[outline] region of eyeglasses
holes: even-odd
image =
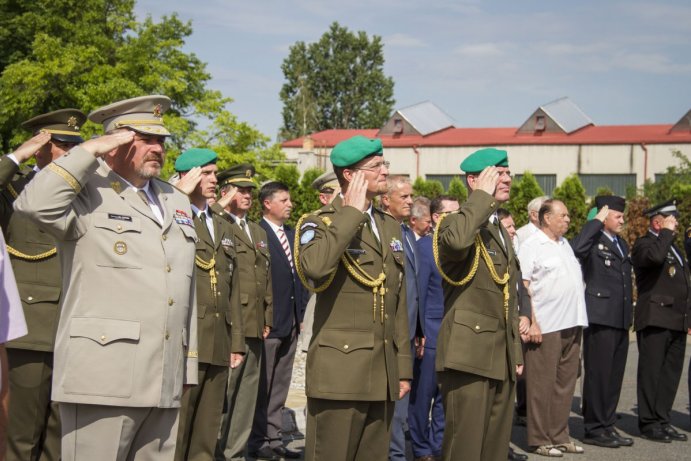
[[[388,169],[390,166],[390,162],[388,161],[384,161],[378,164],[365,167],[359,167],[353,169],[359,170],[376,171],[380,171],[383,167]]]

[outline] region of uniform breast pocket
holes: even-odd
[[[472,311],[456,310],[454,314],[454,322],[452,326],[451,339],[449,348],[450,354],[450,361],[465,366],[481,370],[488,370],[492,367],[496,343],[495,337],[499,324],[499,319]]]
[[[135,269],[141,269],[143,256],[140,247],[143,243],[141,237],[141,222],[140,217],[109,213],[96,213],[93,221],[95,229],[98,234],[99,251],[95,252],[94,256],[96,264],[101,267]]]
[[[65,372],[62,378],[64,393],[73,394],[121,397],[131,396],[137,349],[140,337],[140,323],[136,321],[90,317],[74,317],[70,322]]]

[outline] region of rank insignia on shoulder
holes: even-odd
[[[331,220],[328,216],[325,216],[321,218],[323,223],[327,226],[331,226],[332,221]]]
[[[233,247],[234,245],[232,239],[226,237],[222,239],[221,244],[222,246],[227,247]]]
[[[190,227],[194,227],[193,221],[192,220],[187,214],[184,210],[175,209],[174,219],[178,224],[192,226]]]
[[[110,183],[111,188],[117,193],[120,194],[122,191],[122,184],[118,181],[114,181]]]
[[[315,235],[315,231],[313,229],[309,229],[302,233],[300,240],[300,244],[304,245],[308,243],[313,239]]]
[[[308,228],[315,228],[319,225],[313,222],[307,222],[303,224],[302,225],[299,230],[302,231]]]
[[[403,247],[402,242],[394,237],[391,241],[390,244],[391,249],[395,252],[399,252],[403,251]]]
[[[262,240],[256,244],[256,248],[259,249],[263,249],[267,247],[266,243]]]

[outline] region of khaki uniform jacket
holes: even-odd
[[[297,231],[301,237],[298,258],[305,276],[314,281],[314,287],[322,285],[332,271],[336,271],[333,281],[325,291],[317,294],[312,339],[308,351],[306,366],[306,393],[308,397],[335,400],[360,401],[398,400],[400,379],[412,379],[412,360],[408,335],[408,321],[404,267],[405,262],[400,225],[394,218],[375,208],[373,212],[381,243],[377,241],[369,225],[369,215],[349,206],[343,206],[340,196],[333,202],[310,215]],[[349,274],[341,261],[341,256],[346,252],[355,260],[358,266],[374,278],[384,271],[386,292],[383,312],[379,293],[374,307],[372,289],[360,283]]]
[[[14,348],[39,351],[52,351],[59,317],[59,300],[61,292],[61,277],[59,257],[55,254],[35,260],[21,257],[11,256],[11,261],[17,284],[28,329],[28,334],[6,344],[7,348]],[[28,182],[32,180],[36,173],[29,169],[20,169],[10,157],[3,156],[0,160],[0,223],[7,245],[28,256],[33,257],[47,252],[56,247],[55,239],[30,221],[14,213],[13,203]]]
[[[62,271],[64,275],[62,309],[56,337],[52,399],[61,402],[137,407],[179,407],[183,384],[197,384],[197,333],[194,264],[196,236],[188,197],[167,183],[156,179],[150,183],[163,211],[164,223],[160,224],[149,207],[123,179],[81,147],[75,147],[43,170],[29,183],[15,203],[15,211],[37,223],[57,239]]]
[[[238,268],[235,252],[235,236],[230,223],[219,216],[213,215],[214,238],[212,241],[204,222],[195,216],[195,227],[199,239],[196,246],[196,255],[205,265],[213,259],[216,263],[211,269],[202,269],[197,262],[196,273],[197,305],[199,355],[198,362],[229,367],[230,352],[245,353],[244,330],[242,326],[242,312],[240,302]],[[212,290],[210,270],[214,271],[215,278],[215,290]]]
[[[466,286],[458,287],[443,282],[445,305],[445,312],[437,342],[436,371],[448,369],[460,371],[498,380],[515,379],[515,365],[523,363],[518,325],[516,301],[519,265],[508,235],[501,225],[487,225],[489,216],[495,211],[498,205],[494,198],[485,191],[473,191],[458,213],[451,213],[443,220],[439,229],[439,253],[443,271],[453,280],[461,280],[470,272],[475,252],[475,236],[479,232],[492,260],[497,273],[501,278],[509,270],[509,290],[508,323],[505,319],[503,287],[493,281],[484,260],[480,258],[476,275]],[[504,248],[498,232],[501,232],[508,248]]]
[[[264,326],[273,326],[273,317],[272,286],[270,264],[270,257],[266,232],[258,224],[251,221],[247,221],[252,237],[251,241],[246,233],[233,219],[231,215],[215,203],[210,209],[231,223],[235,236],[235,250],[238,264],[240,299],[243,315],[244,333],[246,337],[255,338],[262,338]]]

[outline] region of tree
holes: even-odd
[[[280,135],[282,139],[290,139],[306,135],[312,132],[333,129],[372,128],[382,126],[391,114],[394,102],[393,93],[394,83],[391,77],[385,76],[383,69],[384,60],[382,38],[375,35],[370,39],[364,31],[354,33],[334,22],[318,42],[307,44],[301,41],[290,47],[289,54],[281,66],[286,81],[279,94],[283,105],[283,125]]]
[[[149,16],[139,23],[133,15],[134,0],[65,0],[58,2],[47,0],[19,0],[0,4],[1,19],[0,37],[8,38],[8,34],[16,34],[22,43],[7,39],[8,44],[0,54],[0,65],[4,69],[0,81],[0,141],[5,152],[25,140],[30,135],[19,128],[20,122],[38,114],[61,108],[76,107],[87,113],[95,108],[118,100],[149,94],[165,94],[173,100],[173,106],[164,116],[165,122],[173,134],[167,144],[168,160],[162,177],[171,174],[173,161],[180,151],[188,147],[211,147],[219,153],[221,166],[240,160],[252,160],[261,172],[268,171],[268,166],[284,157],[279,146],[270,146],[269,138],[245,123],[239,121],[227,108],[232,100],[206,87],[211,77],[204,63],[193,54],[181,51],[185,40],[192,32],[191,24],[180,20],[176,14],[165,16],[156,24]],[[88,121],[81,131],[85,137],[100,132],[101,128]],[[207,128],[199,130],[199,124],[208,124]]]
[[[415,196],[423,196],[431,200],[444,193],[443,185],[440,181],[436,180],[425,180],[421,177],[417,177],[413,185],[413,191]]]
[[[588,209],[585,189],[577,174],[572,174],[565,179],[560,186],[554,189],[553,198],[561,201],[565,204],[570,216],[570,225],[565,237],[570,239],[578,233],[582,228],[586,220]]]
[[[450,182],[446,194],[455,197],[458,201],[460,205],[465,202],[468,196],[468,192],[462,180],[458,177],[454,177]]]
[[[517,229],[518,228],[528,223],[527,205],[532,199],[545,195],[534,175],[527,170],[520,179],[512,182],[510,193],[510,199],[506,206],[511,213]]]

